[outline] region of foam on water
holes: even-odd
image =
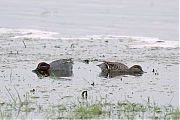
[[[54,32],[45,31],[30,29],[14,29],[4,28],[0,28],[0,33],[3,34],[12,34],[14,35],[10,37],[13,38],[18,38],[39,39],[68,39],[66,40],[73,39],[85,39],[83,40],[92,39],[109,39],[107,40],[114,39],[128,39],[132,40],[131,45],[130,43],[129,48],[149,48],[153,47],[168,48],[179,48],[179,42],[177,41],[172,41],[164,40],[157,38],[143,37],[127,36],[123,36],[105,35],[94,35],[81,37],[77,38],[67,37],[59,37],[60,33]]]
[[[45,109],[48,105],[43,105],[43,96],[42,89],[47,91],[46,95],[50,96],[47,100],[56,105],[59,101],[58,97],[64,98],[66,96],[72,96],[68,101],[74,101],[76,97],[81,97],[80,91],[88,90],[88,96],[94,100],[99,99],[103,97],[114,103],[125,100],[127,97],[130,102],[140,102],[145,101],[150,97],[150,103],[154,101],[162,105],[170,103],[175,107],[178,103],[178,98],[179,94],[178,89],[179,82],[178,69],[179,62],[178,57],[178,42],[162,40],[157,38],[125,36],[105,35],[95,35],[79,37],[75,38],[71,37],[62,37],[62,33],[57,33],[45,31],[28,29],[16,29],[0,28],[0,42],[1,40],[0,48],[1,62],[0,77],[2,82],[1,86],[7,86],[7,88],[11,88],[13,93],[14,86],[18,84],[17,89],[21,96],[22,96],[31,90],[37,87],[37,95],[41,97],[38,100],[38,104],[42,104]],[[56,80],[56,78],[48,77],[41,79],[31,71],[36,68],[38,63],[44,61],[48,63],[61,58],[74,58],[73,76],[68,78],[61,78]],[[103,60],[121,62],[130,67],[135,64],[140,64],[146,73],[141,76],[119,76],[106,78],[106,76],[101,76],[101,70],[95,65],[102,63]],[[5,88],[1,87],[0,91],[1,95],[4,100],[9,99],[6,94],[7,92]],[[61,103],[66,102],[67,99],[60,99]],[[90,64],[85,64],[83,60],[88,60]],[[94,82],[95,86],[90,85]],[[155,72],[152,72],[153,68]]]
[[[140,44],[132,45],[129,47],[134,48],[147,48],[154,47],[169,48],[179,48],[179,42],[177,41],[172,41],[162,40],[158,38],[141,37],[130,37],[133,39],[139,41]]]
[[[44,31],[31,29],[12,29],[4,28],[0,28],[0,33],[3,34],[9,34],[7,33],[12,34],[13,34],[15,35],[11,37],[14,38],[27,38],[38,39],[36,38],[43,39],[59,39],[53,36],[58,35],[59,35],[59,33],[53,32]]]

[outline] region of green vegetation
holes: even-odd
[[[83,102],[75,106],[74,113],[73,117],[78,118],[97,118],[101,115],[105,113],[105,110],[102,110],[102,108],[101,104],[92,104],[92,105],[86,101],[87,102]]]
[[[90,99],[86,98],[76,99],[75,98],[76,102],[72,102],[68,97],[63,98],[67,102],[63,103],[60,99],[58,103],[53,103],[47,102],[44,104],[38,102],[39,97],[40,96],[32,94],[31,96],[28,92],[25,96],[25,98],[21,98],[19,93],[18,92],[15,87],[15,94],[13,94],[9,91],[7,87],[5,87],[9,95],[9,100],[5,102],[6,101],[1,101],[0,104],[0,119],[18,119],[16,118],[25,119],[33,118],[50,119],[180,119],[180,109],[176,108],[171,105],[163,106],[159,106],[158,104],[154,103],[144,102],[146,103],[139,103],[131,102],[127,100],[123,101],[120,101],[115,104],[110,102],[107,102],[107,99],[95,100]]]

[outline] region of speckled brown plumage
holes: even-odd
[[[105,61],[101,64],[97,65],[98,66],[101,68],[102,72],[118,72],[130,74],[134,74],[137,73],[138,74],[143,73],[143,71],[141,67],[142,66],[136,65],[135,65],[130,68],[129,68],[125,65],[121,63],[115,62],[109,62]]]

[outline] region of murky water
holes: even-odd
[[[129,101],[136,102],[141,102],[145,101],[154,102],[161,105],[171,104],[177,107],[179,102],[178,95],[179,75],[178,66],[179,62],[178,58],[179,54],[178,55],[179,47],[178,42],[168,41],[164,41],[159,39],[118,36],[88,36],[81,38],[55,38],[54,33],[50,33],[41,31],[42,36],[36,36],[37,31],[29,30],[7,29],[2,29],[0,41],[2,43],[0,47],[1,63],[0,75],[1,81],[1,97],[0,101],[4,102],[11,100],[11,98],[7,90],[8,88],[10,93],[16,95],[16,88],[22,99],[26,99],[26,94],[32,94],[30,91],[34,89],[35,91],[34,95],[38,97],[36,101],[45,107],[48,107],[47,102],[49,103],[58,104],[61,98],[60,104],[67,101],[63,98],[69,97],[69,100],[74,101],[81,97],[82,91],[88,91],[88,99],[95,100],[103,98],[108,99],[108,102],[114,103],[128,99]],[[42,61],[50,62],[61,58],[74,58],[73,76],[69,77],[58,77],[54,76],[39,78],[32,70],[36,68],[38,63]],[[121,75],[123,76],[113,76],[109,75],[101,76],[101,71],[96,65],[100,63],[104,60],[121,62],[129,66],[129,67],[135,64],[140,64],[145,72],[142,76]],[[84,60],[90,61],[88,65]],[[154,68],[155,72],[152,72]]]
[[[65,104],[70,101],[77,102],[82,98],[81,92],[88,91],[88,100],[93,101],[99,101],[106,98],[106,102],[115,103],[126,100],[133,102],[143,103],[144,102],[156,103],[160,105],[165,105],[170,104],[174,106],[179,106],[179,67],[178,18],[178,3],[169,1],[164,1],[160,0],[156,1],[144,1],[140,0],[136,1],[114,0],[110,2],[104,1],[100,2],[91,0],[87,2],[81,0],[75,1],[64,1],[58,2],[55,0],[50,2],[46,1],[26,1],[26,3],[20,0],[8,1],[1,2],[0,13],[1,17],[0,22],[0,77],[1,82],[0,86],[0,104],[7,103],[13,103],[13,98],[20,102],[18,96],[24,101],[27,99],[33,103],[28,107],[32,109],[27,116],[22,113],[19,114],[16,109],[10,110],[13,118],[47,118],[42,110],[48,110],[51,105]],[[38,63],[43,61],[48,63],[63,58],[74,58],[73,74],[69,77],[58,77],[53,75],[48,77],[39,77],[31,71],[36,68]],[[123,63],[130,67],[135,64],[140,64],[145,72],[142,76],[121,75],[119,76],[107,75],[102,75],[100,69],[96,65],[104,61],[114,61]],[[36,107],[41,105],[41,109]],[[3,109],[8,111],[8,107]]]

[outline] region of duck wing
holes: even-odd
[[[109,71],[114,71],[127,72],[128,71],[128,67],[125,65],[121,63],[115,62],[105,62],[108,66]]]
[[[71,71],[73,67],[73,63],[72,59],[59,59],[61,60],[57,60],[50,63],[50,70],[64,70]]]

